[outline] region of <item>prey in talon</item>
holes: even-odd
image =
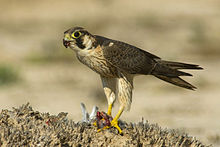
[[[179,62],[168,61],[164,60],[159,57],[144,50],[129,44],[116,40],[111,39],[101,36],[93,34],[81,27],[73,27],[64,32],[63,45],[67,48],[72,49],[76,54],[76,56],[80,62],[87,66],[99,75],[101,79],[103,87],[108,103],[108,107],[107,114],[102,112],[96,117],[100,120],[97,120],[97,124],[99,128],[115,127],[121,134],[122,132],[121,128],[118,125],[118,120],[123,112],[125,110],[129,110],[131,106],[132,100],[133,80],[135,76],[140,75],[150,75],[154,76],[159,79],[177,86],[188,89],[193,90],[197,88],[181,78],[184,76],[192,76],[191,74],[181,70],[186,69],[190,69],[197,70],[202,69],[199,65],[183,63]],[[114,118],[110,119],[109,115],[111,115],[113,105],[116,99],[118,99],[120,106],[118,112]]]
[[[112,116],[111,116],[104,112],[99,112],[98,110],[96,117],[96,124],[98,129],[104,129],[110,127],[111,127],[111,121],[113,120]]]

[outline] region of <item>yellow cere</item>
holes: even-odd
[[[70,38],[72,37],[68,34],[65,34],[64,36],[65,40],[73,40],[73,38]]]

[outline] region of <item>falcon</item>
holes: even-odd
[[[167,61],[163,60],[159,57],[139,48],[123,42],[92,34],[85,29],[81,27],[73,27],[64,32],[63,44],[67,49],[68,47],[74,51],[78,60],[100,75],[105,95],[106,95],[108,103],[108,107],[107,114],[111,116],[112,107],[117,97],[119,101],[120,105],[119,111],[110,123],[111,126],[117,128],[120,134],[122,131],[118,125],[118,120],[124,110],[129,110],[132,102],[133,78],[137,75],[152,75],[162,80],[177,86],[188,89],[193,90],[197,88],[192,85],[179,77],[184,76],[192,76],[191,74],[186,72],[180,71],[182,69],[202,69],[199,65],[189,64],[178,62]]]

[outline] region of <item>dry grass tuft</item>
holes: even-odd
[[[0,146],[63,146],[67,147],[72,146],[86,146],[90,145],[97,146],[164,146],[182,146],[201,147],[205,146],[198,140],[176,130],[166,130],[162,129],[157,125],[148,123],[143,121],[136,124],[128,123],[120,121],[120,125],[123,130],[124,135],[119,135],[114,128],[103,131],[99,133],[96,132],[96,127],[90,124],[80,122],[76,123],[71,120],[67,119],[67,113],[62,112],[55,116],[48,113],[43,113],[33,110],[29,103],[18,108],[13,108],[13,111],[7,110],[2,110],[0,117]]]

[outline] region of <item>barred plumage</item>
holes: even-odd
[[[148,52],[126,43],[96,35],[93,35],[87,31],[83,28],[79,27],[75,27],[68,30],[64,32],[64,36],[63,43],[65,47],[69,47],[75,51],[78,59],[84,64],[100,75],[105,93],[108,101],[108,114],[111,115],[112,106],[116,98],[118,98],[120,103],[120,107],[118,113],[112,121],[111,125],[117,128],[121,134],[121,130],[118,126],[117,122],[124,109],[129,110],[132,100],[133,79],[135,75],[143,74],[146,75],[153,75],[158,78],[165,81],[178,86],[192,90],[197,88],[180,78],[180,76],[191,76],[191,74],[184,72],[178,70],[181,69],[203,69],[197,65],[177,62],[164,61],[159,57],[152,54]]]
[[[82,57],[82,56],[77,55],[77,57],[82,63],[86,65],[91,69],[102,76],[107,77],[115,78],[118,77],[117,72],[117,71],[116,67],[113,66],[108,63],[104,57],[99,54],[98,56],[96,51],[95,49],[94,51],[95,52],[93,55],[89,56]]]

